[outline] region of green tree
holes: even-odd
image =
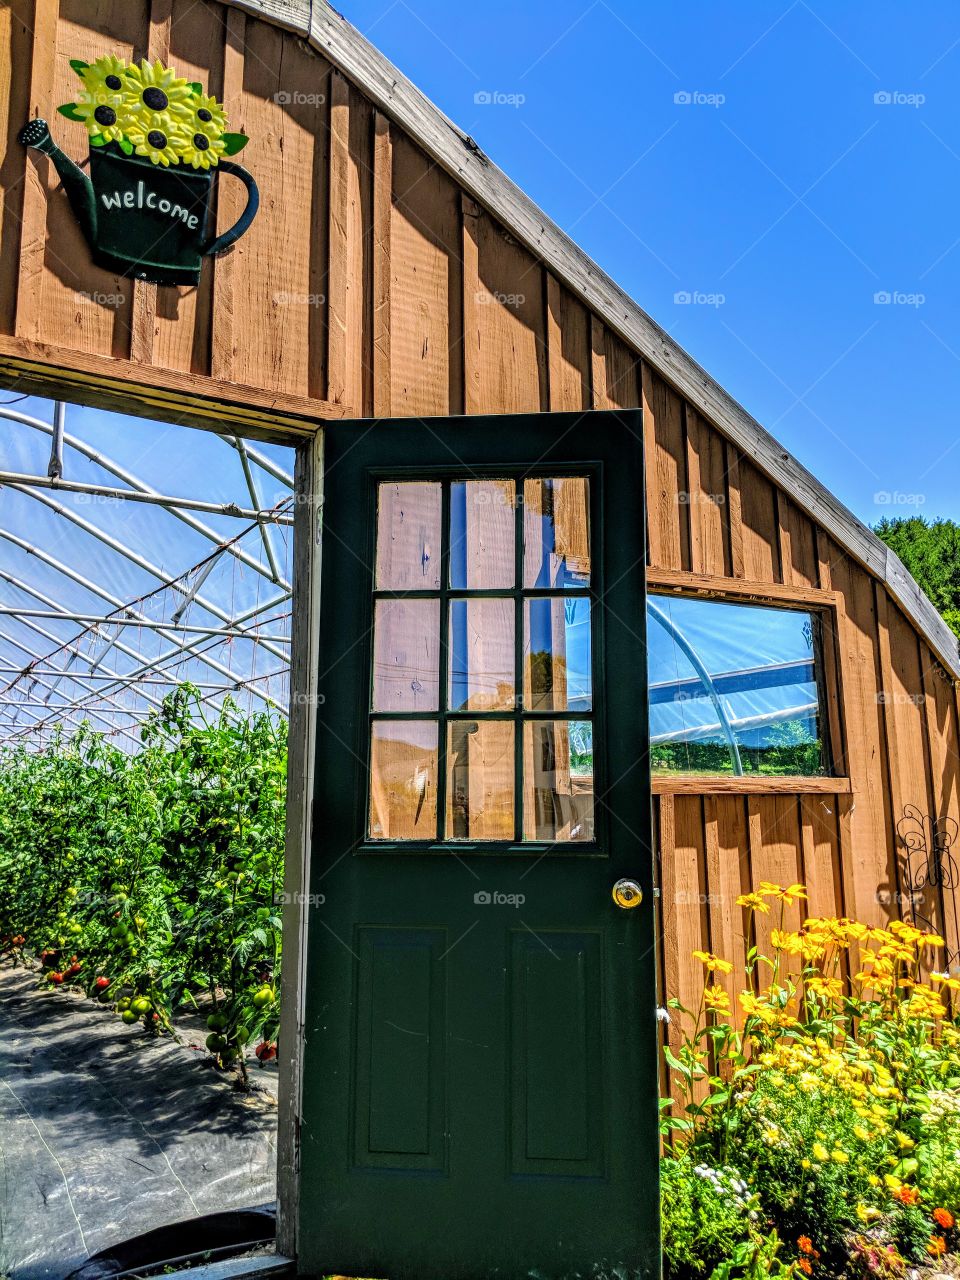
[[[925,520],[921,515],[907,518],[883,519],[875,527],[875,532],[900,558],[955,633],[960,637],[960,524],[948,519]]]

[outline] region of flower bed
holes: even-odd
[[[778,915],[767,957],[749,942],[742,976],[726,958],[697,951],[705,976],[697,1009],[670,1002],[675,1051],[665,1050],[675,1094],[661,1103],[666,1149],[662,1165],[665,1274],[669,1280],[750,1276],[894,1277],[910,1275],[923,1263],[943,1271],[960,1243],[960,1030],[948,1011],[949,994],[960,990],[958,978],[939,972],[944,940],[898,920],[878,929],[847,919],[811,918],[795,931],[784,928],[785,909],[805,900],[804,887],[766,884],[738,899],[754,936],[757,915]],[[737,1018],[732,1009],[732,992],[739,989]]]

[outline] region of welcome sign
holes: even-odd
[[[56,144],[45,121],[35,118],[20,133],[20,142],[51,157],[97,264],[114,273],[170,285],[190,285],[198,282],[203,258],[226,250],[251,226],[260,202],[255,180],[245,169],[225,157],[238,153],[248,141],[245,135],[229,132],[223,105],[204,93],[201,84],[180,78],[160,62],[130,66],[112,54],[89,64],[75,60],[71,64],[84,86],[76,102],[59,107],[61,114],[86,126],[90,144],[89,178]],[[217,238],[209,239],[208,228],[214,173],[222,171],[238,178],[247,188],[247,203],[237,223]]]

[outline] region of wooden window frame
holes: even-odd
[[[820,620],[821,642],[817,656],[820,667],[818,684],[822,699],[820,713],[825,729],[825,753],[830,775],[818,776],[788,775],[773,777],[698,774],[654,775],[651,781],[653,795],[694,794],[850,794],[853,786],[843,767],[848,755],[843,710],[838,615],[841,601],[837,592],[825,589],[756,582],[695,573],[647,568],[647,594],[663,596],[675,595],[727,603],[751,604],[816,614]]]

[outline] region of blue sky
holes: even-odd
[[[957,304],[960,279],[960,9],[953,0],[876,0],[873,4],[773,0],[657,5],[627,0],[488,0],[477,7],[431,0],[342,0],[345,14],[387,54],[744,405],[863,519],[872,522],[884,515],[960,516],[960,321]]]

